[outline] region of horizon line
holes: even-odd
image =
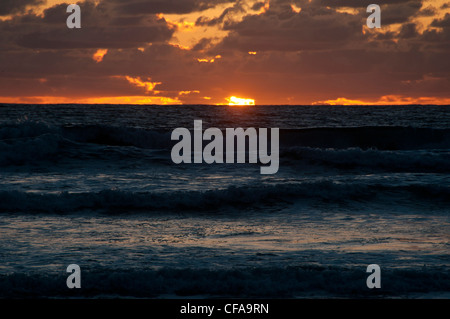
[[[375,106],[373,107],[382,106],[450,106],[450,104],[422,104],[418,103],[406,104],[266,104],[244,105],[213,104],[153,104],[113,103],[6,103],[0,102],[0,106],[11,105],[27,105],[46,106],[69,105],[106,105],[129,106],[215,106],[238,107],[244,107],[249,108],[261,106]]]

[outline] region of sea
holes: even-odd
[[[0,109],[0,298],[389,298],[450,298],[450,106],[253,106],[243,107],[196,105],[176,106],[132,105],[17,105],[1,104]],[[193,132],[195,120],[201,120],[205,128],[279,128],[279,171],[275,174],[260,174],[261,163],[173,163],[170,152],[177,142],[171,139],[172,130],[183,127]],[[68,265],[79,265],[81,288],[68,288]],[[379,288],[370,286],[370,265],[378,265]]]

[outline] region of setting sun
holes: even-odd
[[[255,105],[255,100],[253,99],[238,98],[238,97],[233,96],[229,98],[227,98],[227,99],[229,103],[229,106],[236,106],[251,105]]]

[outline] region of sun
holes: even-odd
[[[240,98],[238,97],[232,96],[229,98],[227,98],[227,101],[230,103],[227,105],[232,106],[244,106],[255,105],[255,100],[253,99]]]

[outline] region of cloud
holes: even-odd
[[[439,28],[440,30],[433,29],[429,30],[425,30],[423,34],[420,36],[419,40],[427,45],[427,48],[430,49],[436,50],[450,54],[450,14],[446,12],[446,15],[441,19],[434,19],[431,24],[432,28],[433,27]],[[444,65],[448,65],[449,58],[438,62]]]
[[[159,18],[155,15],[149,15],[142,19],[127,20],[122,16],[113,13],[109,7],[102,4],[97,5],[93,2],[88,1],[80,4],[82,12],[82,29],[67,29],[66,20],[68,16],[66,12],[67,4],[58,5],[45,10],[42,17],[31,13],[26,15],[18,16],[6,21],[0,21],[0,32],[5,35],[8,40],[3,43],[4,47],[8,42],[11,46],[16,45],[27,48],[40,49],[48,49],[113,48],[125,48],[138,47],[153,42],[163,42],[169,40],[175,31],[173,26],[169,25],[164,19]]]
[[[213,26],[221,24],[228,18],[238,13],[245,13],[246,11],[243,6],[241,2],[241,1],[237,2],[236,2],[234,6],[226,8],[221,14],[220,16],[212,18],[205,17],[203,16],[199,17],[196,21],[196,25],[199,26]]]
[[[432,22],[431,26],[445,28],[450,28],[450,13],[446,13],[444,18],[440,20],[436,20],[436,19]]]
[[[34,6],[43,4],[47,1],[45,0],[1,0],[0,3],[0,16],[3,16],[19,12],[23,12],[26,7],[29,6]]]
[[[371,4],[376,3],[372,0],[312,0],[316,6],[329,7],[342,7],[363,8],[367,8]],[[418,2],[422,2],[419,0],[379,0],[375,2],[380,6],[386,4],[394,4],[405,3],[413,1]],[[304,4],[307,0],[300,2]]]
[[[399,37],[404,39],[418,36],[417,27],[415,23],[406,23],[401,26],[401,31],[400,29]]]
[[[300,13],[295,13],[290,5],[271,6],[264,14],[247,15],[242,21],[223,26],[225,30],[231,31],[229,35],[224,39],[221,48],[225,49],[234,48],[245,52],[275,50],[287,51],[310,50],[337,48],[347,44],[356,43],[363,40],[361,17],[355,16],[345,13],[341,13],[329,8],[321,8],[313,6],[303,7]]]
[[[202,11],[212,8],[219,4],[233,2],[236,0],[160,0],[112,0],[116,5],[116,9],[120,12],[126,14],[134,15],[163,13],[172,14],[183,14]]]
[[[423,0],[410,0],[406,2],[398,3],[388,4],[382,7],[382,22],[384,25],[388,24],[392,24],[408,22],[413,17],[419,14],[423,4],[422,5]]]

